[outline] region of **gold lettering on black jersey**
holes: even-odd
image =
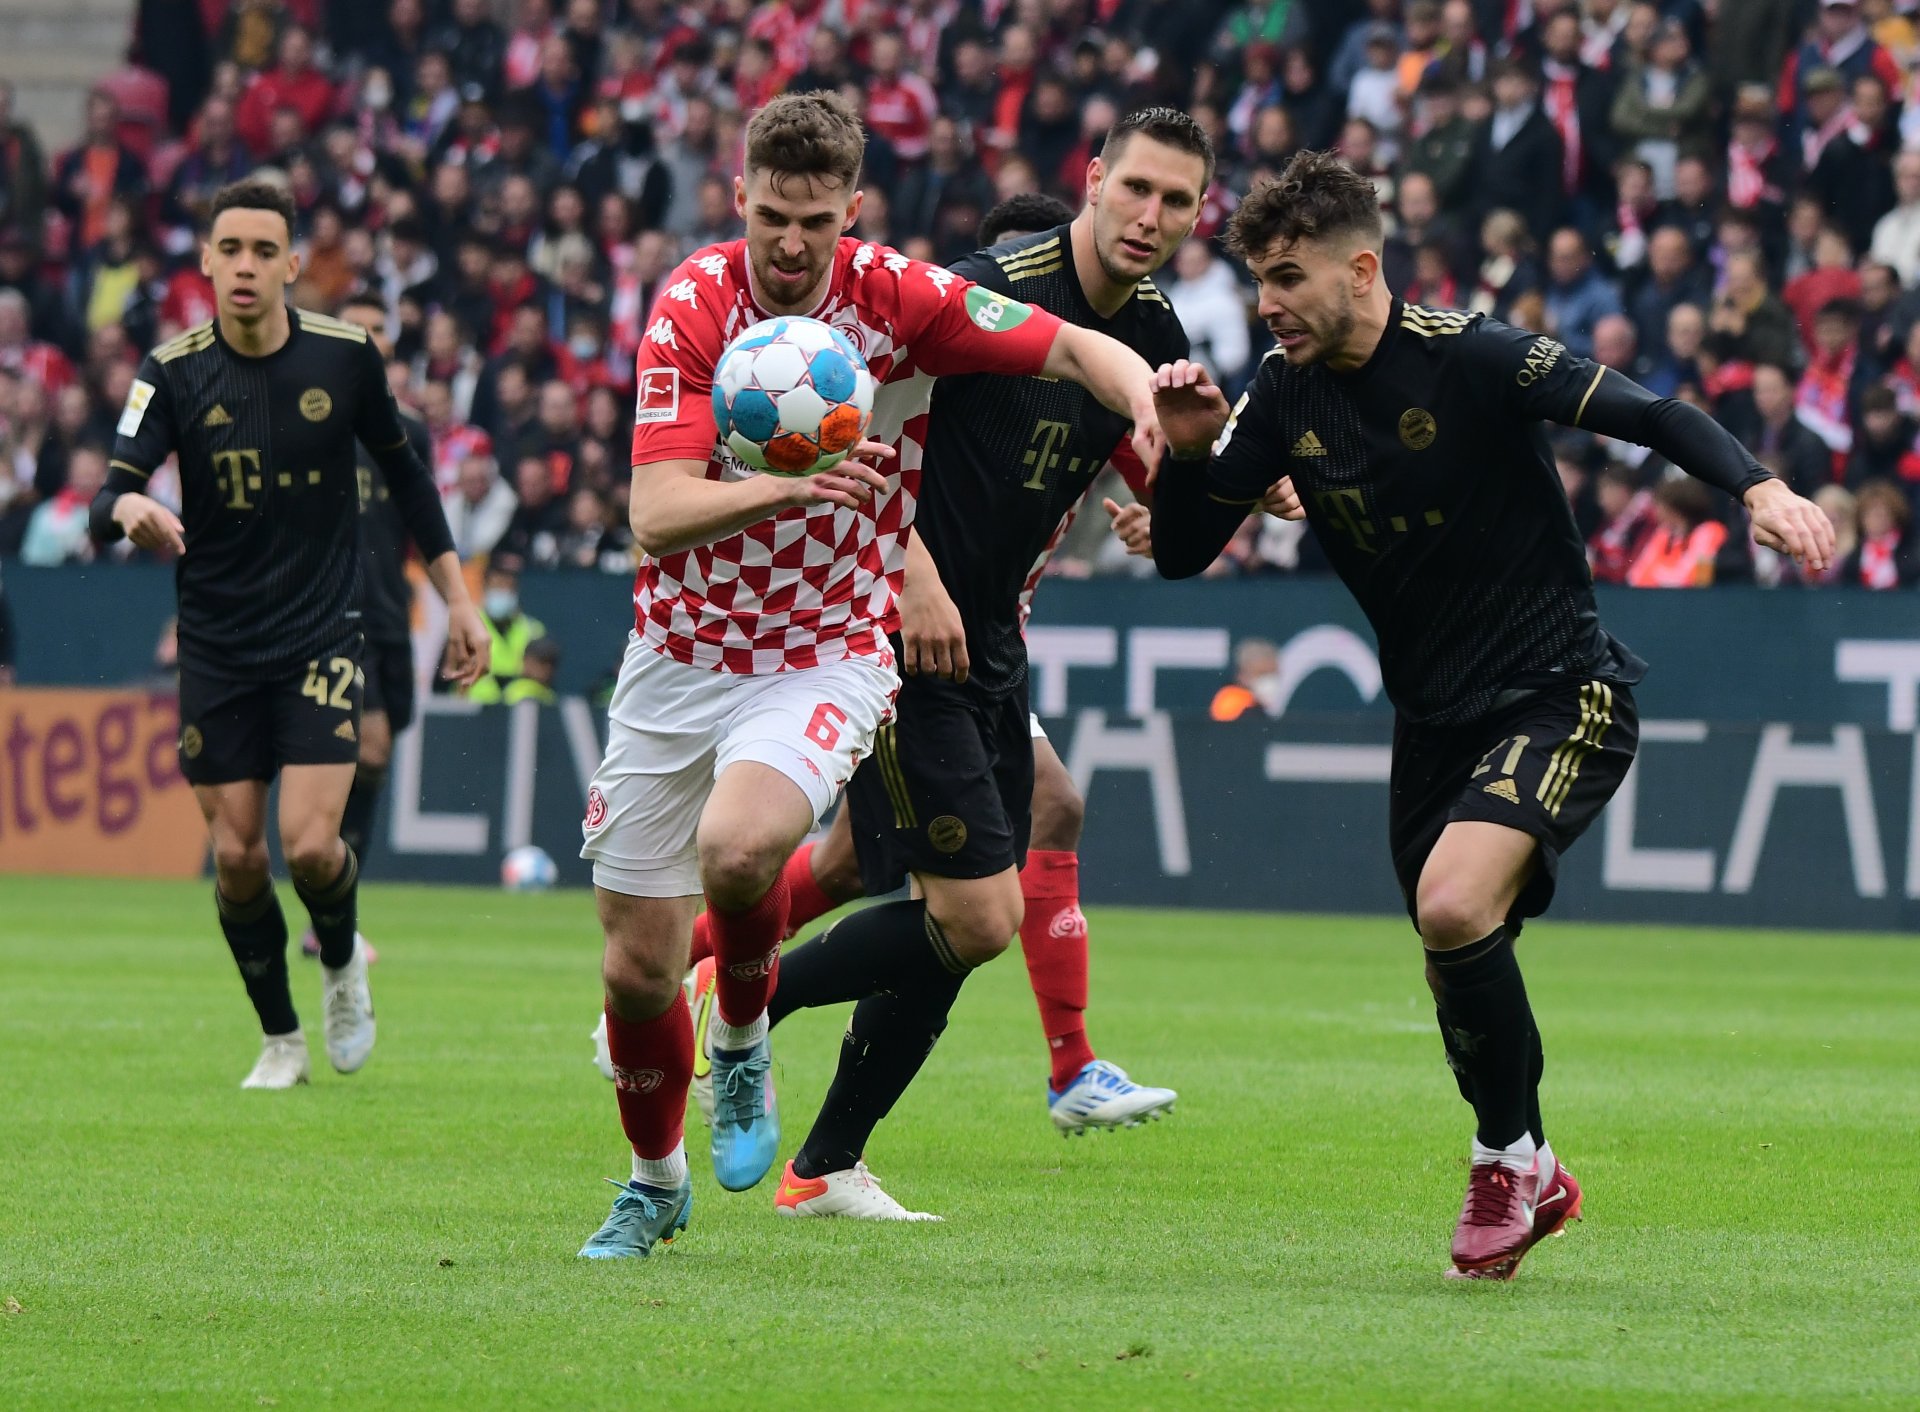
[[[216,403],[207,413],[203,421],[203,427],[210,429],[233,425],[233,419],[223,405]]]
[[[247,491],[259,491],[262,485],[261,454],[258,449],[246,449],[217,451],[210,454],[216,473],[216,481],[229,509],[248,510],[254,507],[247,497]]]
[[[1072,430],[1069,423],[1041,419],[1036,423],[1029,450],[1023,454],[1023,464],[1030,470],[1030,475],[1023,483],[1024,488],[1044,490],[1048,472],[1057,467],[1062,458],[1062,450]]]
[[[323,389],[317,387],[306,390],[301,396],[298,404],[301,414],[308,420],[314,422],[324,421],[330,415],[332,408],[332,400],[329,394]]]
[[[1529,387],[1550,373],[1566,350],[1563,345],[1549,337],[1541,335],[1527,350],[1523,366],[1516,375],[1516,383],[1522,387]]]
[[[1378,552],[1372,542],[1376,533],[1375,526],[1367,516],[1364,494],[1357,487],[1313,492],[1316,502],[1335,527],[1345,532],[1361,552],[1372,554]]]
[[[1329,454],[1315,432],[1310,429],[1294,443],[1291,455],[1297,458],[1324,457]]]
[[[1403,412],[1398,425],[1400,439],[1407,448],[1417,452],[1425,449],[1433,443],[1437,434],[1437,426],[1433,415],[1424,408],[1414,407]]]

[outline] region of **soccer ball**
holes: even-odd
[[[769,319],[746,328],[724,351],[716,368],[712,395],[715,420],[721,440],[737,458],[760,471],[785,476],[802,476],[831,468],[846,458],[868,428],[874,403],[875,383],[860,353],[844,335],[819,320],[798,317]]]
[[[525,845],[509,851],[501,863],[501,883],[506,890],[520,892],[545,890],[554,886],[557,880],[557,868],[552,858],[541,847]]]

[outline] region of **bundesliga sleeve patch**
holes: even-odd
[[[148,407],[157,389],[154,385],[136,378],[132,384],[122,415],[117,425],[118,435],[131,437],[137,435]]]
[[[639,375],[635,425],[676,421],[678,414],[679,386],[678,368],[660,367],[643,370]]]
[[[1032,310],[1030,306],[1002,295],[982,286],[975,285],[966,292],[965,303],[969,316],[976,325],[987,332],[1003,332],[1017,327],[1030,317]]]

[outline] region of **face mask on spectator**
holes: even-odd
[[[483,595],[483,610],[487,616],[497,622],[503,622],[515,616],[519,605],[517,594],[514,590],[505,588],[487,589]]]
[[[568,347],[573,355],[580,360],[588,360],[598,356],[601,346],[596,338],[588,334],[576,334],[569,341]]]

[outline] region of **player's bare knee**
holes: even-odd
[[[250,899],[269,879],[269,856],[265,841],[244,841],[236,839],[224,839],[216,842],[213,852],[216,876],[222,891],[235,900]]]
[[[324,885],[338,873],[341,861],[341,844],[337,831],[311,831],[286,842],[287,861],[289,869],[297,879],[309,886]]]
[[[608,1000],[617,1015],[628,1021],[639,1022],[656,1018],[670,1007],[681,988],[682,978],[673,968],[660,964],[660,958],[646,952],[618,945],[610,941],[603,956],[603,982]]]
[[[741,911],[753,907],[772,888],[790,851],[784,840],[735,833],[699,839],[699,868],[703,888],[714,904],[728,911]]]
[[[1423,878],[1419,887],[1417,906],[1420,933],[1425,947],[1434,950],[1447,950],[1467,945],[1486,936],[1501,923],[1495,902],[1476,890],[1453,880]]]
[[[962,902],[942,897],[930,901],[929,909],[956,953],[971,966],[983,965],[1008,950],[1022,920],[1024,906],[1015,881],[1011,887],[989,894],[969,893]]]

